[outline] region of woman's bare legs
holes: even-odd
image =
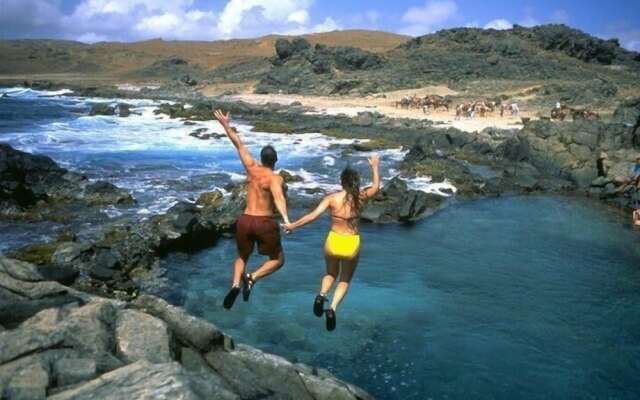
[[[327,292],[331,289],[338,275],[339,271],[339,264],[340,260],[325,253],[326,269],[326,273],[323,277],[321,281],[321,285],[320,294],[326,296]]]
[[[331,308],[335,311],[340,304],[347,293],[354,273],[358,264],[359,258],[358,254],[354,259],[348,260],[342,260],[342,267],[340,273],[340,279],[337,285],[332,299]]]

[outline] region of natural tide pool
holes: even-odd
[[[364,246],[360,264],[350,292],[338,314],[338,328],[334,333],[325,332],[324,321],[311,314],[312,304],[324,268],[321,247],[328,224],[327,219],[285,238],[287,264],[272,277],[258,284],[248,304],[239,300],[230,312],[222,308],[222,299],[229,285],[231,263],[236,253],[233,241],[223,240],[216,247],[192,256],[174,255],[164,261],[170,288],[163,295],[197,315],[210,320],[237,340],[294,360],[327,368],[340,377],[361,386],[380,399],[551,398],[638,398],[640,387],[640,236],[621,216],[586,201],[559,197],[517,197],[492,199],[454,205],[413,226],[363,226]]]

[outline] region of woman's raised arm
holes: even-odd
[[[367,200],[372,198],[380,191],[380,185],[379,164],[380,158],[378,154],[374,154],[369,158],[369,162],[372,170],[373,182],[371,187],[369,187],[362,191],[362,195],[366,201]]]

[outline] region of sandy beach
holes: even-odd
[[[522,117],[534,119],[535,110],[521,110],[519,117],[500,116],[498,110],[483,117],[455,119],[455,112],[453,108],[448,111],[441,109],[436,111],[432,110],[425,113],[420,109],[404,109],[395,107],[395,103],[404,97],[415,95],[421,97],[429,95],[454,96],[459,94],[445,86],[429,86],[418,89],[402,90],[378,94],[365,97],[354,97],[342,96],[338,97],[322,96],[313,96],[282,94],[266,94],[266,95],[246,93],[230,96],[233,100],[238,100],[253,104],[277,103],[286,105],[298,102],[305,106],[313,109],[312,113],[331,115],[344,114],[350,116],[354,116],[361,112],[376,112],[389,117],[429,120],[439,123],[443,128],[452,127],[468,132],[475,132],[491,127],[503,129],[522,129]]]

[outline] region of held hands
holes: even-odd
[[[285,224],[281,224],[281,226],[284,231],[286,235],[293,233],[294,229],[294,228],[293,224],[289,223],[283,223]]]
[[[230,125],[231,121],[231,117],[229,112],[225,115],[220,109],[214,111],[214,115],[215,117],[224,128],[228,128]]]

